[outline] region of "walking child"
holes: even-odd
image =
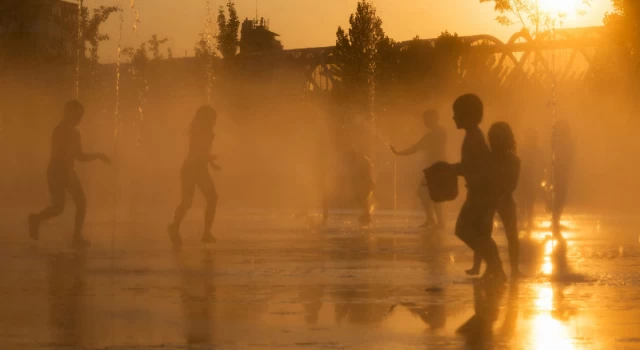
[[[455,230],[456,236],[487,262],[487,267],[484,277],[502,281],[506,279],[496,243],[491,236],[493,218],[497,201],[491,188],[491,180],[490,169],[491,153],[479,125],[483,119],[484,109],[482,102],[478,96],[471,94],[467,94],[459,97],[453,104],[454,120],[457,128],[466,130],[461,152],[461,162],[453,165],[458,175],[464,177],[467,187],[467,197],[458,217]]]
[[[426,159],[425,169],[437,162],[445,160],[446,146],[447,137],[444,129],[438,122],[439,118],[437,110],[429,109],[423,113],[423,121],[427,131],[417,143],[405,150],[399,151],[394,147],[390,145],[390,149],[394,155],[401,156],[411,155],[421,151],[425,153]],[[419,227],[424,228],[434,227],[443,228],[444,226],[443,212],[441,204],[435,203],[430,199],[424,178],[419,185],[416,193],[423,205],[426,215],[426,222]]]
[[[519,268],[519,235],[517,217],[516,205],[513,194],[517,187],[520,171],[520,160],[516,154],[516,143],[514,135],[510,126],[504,122],[497,122],[492,125],[489,131],[488,135],[492,158],[493,184],[493,190],[498,199],[497,206],[497,211],[503,224],[508,243],[512,278],[516,278],[520,275]],[[465,272],[469,275],[479,275],[482,260],[479,254],[474,254],[474,266]]]
[[[202,237],[202,243],[211,243],[215,241],[211,231],[216,212],[218,197],[214,183],[210,175],[208,167],[210,166],[215,170],[221,170],[215,162],[216,156],[211,154],[214,135],[213,130],[215,126],[217,115],[216,111],[210,106],[202,106],[197,111],[191,125],[188,154],[181,169],[181,191],[182,199],[175,212],[174,221],[170,224],[168,229],[171,240],[175,247],[179,247],[182,243],[179,230],[181,224],[192,204],[197,186],[205,198],[206,204],[204,222],[204,231]]]
[[[81,121],[84,114],[84,106],[77,100],[71,100],[65,104],[62,121],[54,128],[51,144],[51,155],[47,170],[47,179],[52,203],[40,213],[28,215],[29,236],[34,240],[38,240],[40,227],[42,222],[61,215],[65,209],[66,193],[67,191],[76,205],[75,226],[72,244],[76,248],[83,248],[89,246],[89,241],[84,238],[82,232],[86,215],[86,197],[79,177],[75,170],[75,162],[89,162],[100,160],[109,165],[111,160],[103,153],[84,153],[81,144],[81,135],[77,128]]]

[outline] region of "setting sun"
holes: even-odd
[[[539,0],[540,7],[543,11],[547,11],[554,15],[562,15],[571,16],[577,13],[580,9],[582,5],[582,0]]]

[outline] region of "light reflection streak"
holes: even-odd
[[[531,330],[531,343],[534,349],[547,350],[551,349],[566,350],[571,350],[575,348],[570,336],[567,326],[562,322],[553,317],[553,310],[558,307],[555,303],[554,296],[554,290],[552,284],[548,284],[537,287],[535,305],[537,313],[533,320]]]

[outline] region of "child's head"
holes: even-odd
[[[71,100],[66,103],[64,107],[64,112],[63,121],[72,125],[75,126],[79,124],[84,114],[84,108],[81,102],[77,100]]]
[[[217,118],[217,113],[212,107],[208,105],[204,105],[198,109],[194,118],[191,125],[191,132],[198,131],[202,131],[206,130],[209,131],[214,128]]]
[[[457,98],[453,104],[454,120],[458,129],[467,129],[476,126],[481,123],[483,116],[483,104],[481,100],[477,95],[471,94],[466,94]]]
[[[516,143],[514,135],[511,128],[508,123],[504,122],[495,122],[491,127],[488,134],[489,144],[492,152],[499,153],[516,152]]]
[[[428,109],[424,111],[423,116],[423,121],[426,128],[430,129],[434,127],[438,124],[439,116],[437,110],[433,109]]]

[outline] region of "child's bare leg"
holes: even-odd
[[[470,276],[476,276],[480,274],[481,265],[482,259],[481,255],[474,251],[473,260],[473,265],[471,269],[465,270],[466,274]]]

